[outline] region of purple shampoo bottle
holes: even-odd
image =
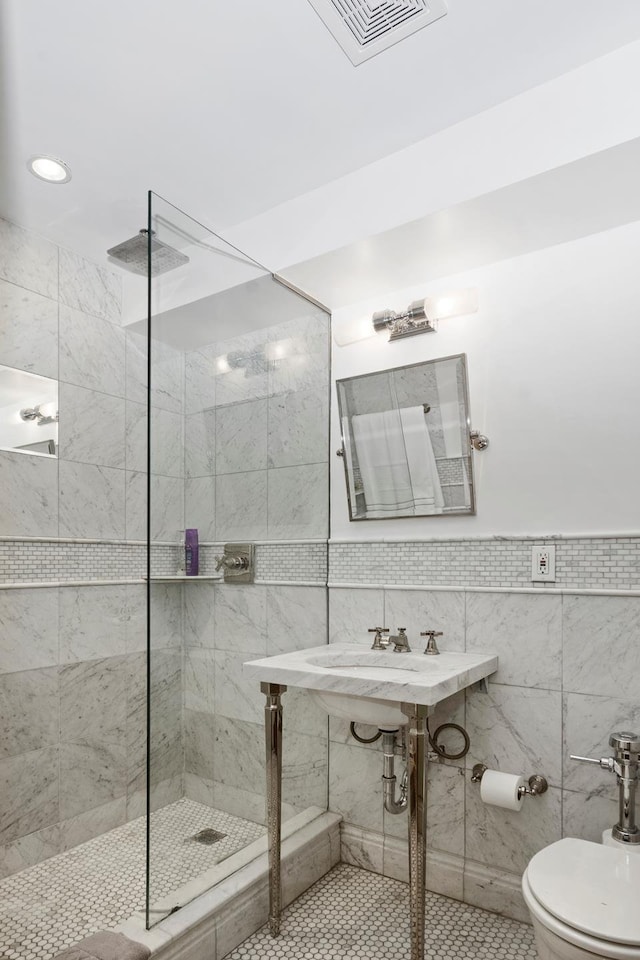
[[[187,576],[197,576],[199,571],[199,557],[198,532],[196,528],[185,529],[185,572]]]

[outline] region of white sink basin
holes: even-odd
[[[402,711],[399,704],[389,701],[373,698],[308,689],[308,693],[315,703],[323,709],[330,715],[350,722],[369,725],[380,729],[395,730],[408,723],[408,718]]]
[[[433,707],[442,700],[493,673],[498,667],[498,657],[476,654],[442,652],[439,656],[426,656],[421,653],[397,653],[390,651],[373,651],[360,644],[339,643],[244,663],[244,672],[258,681],[301,687],[309,690],[315,701],[331,715],[392,730],[408,722],[408,717],[400,708],[400,704],[418,704]]]

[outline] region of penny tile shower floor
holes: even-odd
[[[408,885],[354,867],[340,864],[284,911],[280,938],[273,939],[265,926],[227,956],[227,960],[409,960]],[[532,927],[432,893],[427,893],[426,957],[435,960],[537,960]]]
[[[0,881],[0,960],[48,960],[67,946],[98,930],[113,927],[144,907],[145,891],[145,821],[142,817],[10,877]],[[264,827],[184,798],[154,813],[152,823],[152,900],[159,900],[264,834]],[[227,836],[210,846],[191,840],[198,831],[212,829]]]

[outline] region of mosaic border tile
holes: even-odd
[[[101,541],[23,538],[0,538],[0,585],[17,584],[139,581],[146,576],[147,545],[140,541]],[[327,583],[327,548],[325,542],[302,542],[275,541],[256,543],[256,580],[278,583]],[[170,577],[177,573],[178,544],[156,543],[151,546],[151,576]],[[223,543],[202,543],[200,551],[200,573],[205,576],[215,575],[215,560],[222,550]]]
[[[330,581],[332,585],[355,584],[517,588],[593,589],[631,591],[640,589],[640,536],[625,537],[499,538],[420,541],[393,541],[329,542]],[[531,578],[531,546],[553,544],[556,548],[556,582],[533,584]]]

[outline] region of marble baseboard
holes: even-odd
[[[521,894],[521,876],[506,871],[496,870],[478,862],[466,860],[462,857],[434,850],[428,850],[426,885],[428,890],[522,922],[530,922],[529,914]],[[408,883],[408,845],[406,840],[362,829],[344,821],[340,826],[341,858],[343,862]]]
[[[214,888],[206,892],[149,931],[144,928],[144,914],[137,914],[117,928],[120,932],[148,946],[157,960],[220,960],[266,922],[268,914],[268,861],[266,851]],[[303,814],[298,822],[302,825],[282,842],[283,906],[287,906],[340,861],[339,816],[323,812],[310,822]]]
[[[530,915],[523,898],[521,890],[521,876],[494,869],[473,861],[466,861],[464,869],[464,899],[467,903],[522,922],[531,923]]]

